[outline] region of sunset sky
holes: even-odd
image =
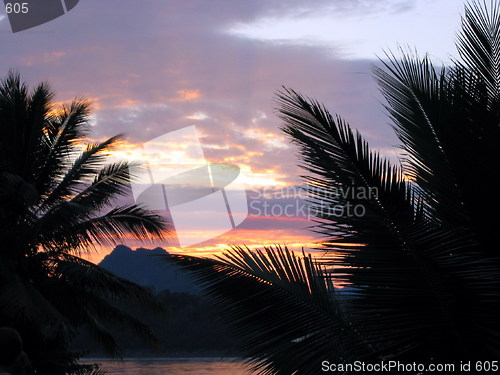
[[[14,67],[29,84],[48,80],[56,92],[58,102],[66,102],[76,97],[85,97],[93,101],[92,138],[101,139],[121,133],[126,137],[113,154],[113,159],[140,158],[141,144],[178,129],[195,124],[205,159],[212,163],[231,163],[240,167],[240,177],[246,187],[250,207],[248,217],[236,228],[218,237],[195,246],[180,248],[175,234],[169,241],[157,241],[153,244],[124,241],[129,246],[161,246],[169,251],[202,254],[217,253],[228,244],[245,244],[251,246],[266,244],[286,244],[294,248],[309,247],[318,239],[306,228],[313,224],[298,212],[281,213],[277,210],[266,215],[261,210],[265,201],[280,206],[300,207],[304,202],[293,188],[301,183],[297,151],[281,131],[275,108],[275,94],[283,85],[324,102],[332,112],[339,113],[364,135],[372,146],[391,158],[397,159],[396,140],[381,104],[382,100],[369,69],[386,50],[397,51],[398,45],[428,53],[436,64],[446,64],[456,53],[454,42],[463,6],[462,1],[452,0],[264,0],[241,1],[219,0],[176,1],[82,0],[78,5],[64,16],[32,29],[13,34],[4,13],[0,9],[0,76]],[[164,145],[156,160],[161,164],[191,163],[186,140]],[[111,249],[103,249],[91,258],[95,261],[101,259]]]

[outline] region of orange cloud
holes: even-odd
[[[319,240],[315,235],[306,231],[302,231],[283,229],[275,229],[271,230],[261,229],[244,229],[238,228],[222,235],[213,241],[209,241],[205,244],[186,248],[179,248],[171,246],[166,249],[168,252],[180,254],[211,257],[220,254],[231,245],[243,245],[251,249],[263,248],[264,246],[285,245],[293,250],[301,251],[303,249],[311,249],[319,246]],[[279,220],[294,220],[297,218],[272,218]]]
[[[182,102],[194,100],[200,98],[201,96],[200,90],[197,89],[193,90],[186,90],[182,89],[176,91],[177,95],[177,97],[169,99],[170,102]]]
[[[139,148],[140,143],[136,144],[128,141],[123,141],[110,152],[114,162],[126,159],[131,159],[139,161],[146,161],[152,166],[156,168],[170,168],[180,162],[185,163],[190,159],[193,165],[200,164],[201,160],[196,160],[191,158],[188,153],[190,144],[188,141],[175,143],[161,144],[157,154],[148,156],[147,160],[144,160],[144,156]],[[282,187],[286,186],[285,175],[274,168],[257,168],[251,164],[253,158],[264,155],[262,152],[256,152],[248,150],[243,155],[222,157],[223,158],[206,158],[210,163],[232,163],[238,165],[242,174],[242,181],[249,187]],[[211,144],[203,148],[216,149],[228,149],[229,146]],[[230,147],[239,148],[236,145]]]
[[[126,238],[116,243],[123,243],[131,248],[142,247],[150,248],[161,247],[170,253],[177,254],[205,257],[213,257],[219,255],[232,245],[240,245],[245,246],[252,250],[255,249],[261,249],[265,246],[285,245],[291,250],[299,252],[303,249],[309,251],[320,246],[320,240],[312,233],[306,231],[302,231],[283,229],[275,229],[271,230],[261,229],[244,229],[238,228],[222,235],[214,239],[196,246],[181,248],[172,244],[176,242],[174,233],[174,239],[154,239],[151,241],[141,241],[131,238]],[[96,263],[100,262],[103,258],[113,250],[114,246],[104,246],[97,249],[97,251],[83,256],[84,258]],[[301,220],[297,218],[273,218],[279,220]]]

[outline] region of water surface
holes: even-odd
[[[230,359],[208,358],[150,358],[146,359],[130,358],[120,362],[110,360],[96,359],[89,359],[81,362],[90,363],[100,363],[108,375],[116,375],[120,374],[135,375],[157,375],[170,374],[181,375],[185,374],[194,375],[247,375],[251,374],[241,361]]]

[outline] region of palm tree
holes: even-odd
[[[492,1],[490,7],[474,2],[467,5],[457,45],[461,58],[448,67],[436,69],[428,58],[406,53],[398,60],[392,53],[373,71],[387,101],[387,108],[404,155],[400,163],[395,164],[370,149],[368,143],[338,115],[333,115],[319,102],[285,87],[278,95],[278,107],[284,130],[299,147],[310,195],[310,203],[317,216],[315,230],[325,236],[324,256],[318,260],[298,259],[286,250],[268,249],[253,255],[246,249],[233,249],[217,261],[175,256],[175,261],[194,273],[225,311],[228,318],[247,345],[245,349],[253,366],[263,374],[318,374],[324,360],[333,363],[374,362],[393,360],[403,363],[455,363],[468,360],[494,360],[500,354],[500,264],[497,256],[499,236],[494,215],[500,211],[500,195],[492,188],[500,162],[500,3]],[[338,215],[333,209],[339,206],[363,205],[362,215]],[[337,193],[350,188],[363,189],[363,196]],[[349,297],[331,285],[349,285]],[[307,265],[308,272],[296,273]]]
[[[105,165],[107,153],[120,137],[114,137],[99,143],[83,146],[89,131],[89,103],[83,100],[76,100],[57,109],[53,103],[54,94],[47,84],[40,84],[31,91],[20,80],[19,75],[11,72],[0,84],[0,324],[18,328],[25,342],[26,350],[39,374],[65,374],[75,368],[78,354],[69,351],[69,345],[76,332],[84,328],[111,355],[118,355],[117,344],[106,327],[107,322],[114,321],[134,330],[143,337],[152,340],[153,336],[148,327],[126,313],[116,308],[116,301],[126,300],[158,307],[152,295],[141,287],[118,277],[79,257],[100,245],[110,245],[126,235],[141,239],[153,236],[162,237],[166,226],[161,217],[136,205],[121,206],[108,209],[114,198],[124,194],[129,181],[128,162]]]

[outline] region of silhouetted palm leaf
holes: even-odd
[[[405,182],[402,173],[387,161],[369,152],[368,146],[359,135],[355,137],[347,126],[339,117],[335,118],[317,102],[305,99],[294,91],[286,91],[280,95],[280,110],[287,125],[285,129],[301,147],[305,167],[316,176],[307,179],[311,185],[312,202],[320,220],[319,228],[336,246],[325,245],[335,252],[330,262],[336,266],[332,278],[351,285],[359,297],[349,301],[349,310],[353,312],[352,320],[385,356],[431,359],[441,352],[445,357],[460,354],[466,357],[472,348],[477,348],[477,342],[467,349],[472,340],[460,327],[474,327],[478,325],[472,312],[477,306],[469,305],[458,308],[463,297],[457,291],[457,286],[464,288],[477,288],[477,293],[487,289],[496,268],[478,265],[473,270],[463,266],[477,260],[480,253],[474,247],[473,236],[467,228],[451,226],[429,218],[420,208],[420,203],[412,193],[411,185]],[[336,193],[350,187],[375,188],[378,194],[357,199],[339,197]],[[362,204],[366,213],[362,216],[333,215],[329,207]],[[446,343],[447,351],[439,349]],[[390,332],[390,338],[383,332]]]
[[[364,356],[368,362],[391,359],[407,362],[457,362],[469,359],[497,358],[500,353],[500,322],[497,317],[500,306],[500,265],[497,254],[500,236],[492,217],[500,211],[500,194],[490,190],[500,163],[500,95],[500,4],[493,0],[489,6],[475,2],[467,5],[458,47],[464,61],[447,68],[435,69],[429,59],[406,53],[400,60],[390,53],[382,68],[373,69],[387,103],[387,109],[404,153],[401,165],[395,165],[370,149],[367,142],[338,115],[333,115],[319,102],[286,88],[278,93],[278,110],[284,123],[283,129],[299,147],[309,194],[310,211],[317,216],[315,230],[326,237],[323,249],[326,253],[314,267],[326,287],[319,307],[316,298],[304,298],[301,304],[290,304],[274,290],[288,290],[287,298],[295,294],[294,262],[273,263],[267,259],[281,259],[281,249],[271,249],[253,254],[242,249],[233,249],[220,260],[204,260],[178,256],[175,261],[192,271],[221,305],[228,305],[227,314],[246,344],[246,352],[253,361],[263,361],[263,374],[318,374],[320,367],[300,367],[313,357],[348,363],[356,355]],[[295,337],[308,337],[308,330],[296,331],[300,325],[287,326],[288,321],[296,322],[299,315],[304,323],[314,320],[313,332],[323,332],[314,342],[300,341],[300,350],[288,349]],[[336,298],[332,283],[348,285],[350,298]],[[338,214],[335,208],[362,205],[362,215]],[[347,327],[349,344],[338,343],[338,326]],[[363,196],[344,192],[357,188],[363,189]],[[292,366],[284,360],[287,349]],[[315,315],[317,311],[327,311],[322,317]]]
[[[237,335],[241,334],[245,338],[243,350],[253,364],[252,368],[262,374],[317,374],[321,361],[329,357],[332,352],[345,361],[366,358],[373,350],[345,318],[330,280],[321,268],[308,256],[298,257],[286,248],[267,248],[253,252],[241,247],[233,247],[216,260],[172,255],[168,257],[183,268],[191,271],[195,279],[200,281],[208,295],[212,296],[214,301],[224,309],[226,317]]]
[[[0,84],[0,288],[0,323],[18,328],[24,337],[39,373],[52,375],[66,373],[65,364],[69,366],[76,359],[69,351],[68,344],[78,328],[86,328],[110,355],[119,355],[118,348],[112,336],[105,327],[107,322],[116,322],[154,343],[154,336],[143,323],[115,307],[116,302],[125,300],[148,305],[157,310],[161,309],[149,291],[114,275],[78,257],[93,250],[96,244],[108,245],[127,237],[141,239],[160,238],[166,234],[166,224],[160,216],[137,205],[122,205],[110,209],[110,205],[117,197],[126,193],[130,182],[129,167],[137,165],[124,162],[106,165],[107,156],[119,137],[114,137],[99,143],[87,145],[81,152],[81,147],[88,134],[89,102],[78,100],[61,108],[55,108],[52,103],[54,95],[47,84],[41,84],[30,93],[17,74],[11,73]]]

